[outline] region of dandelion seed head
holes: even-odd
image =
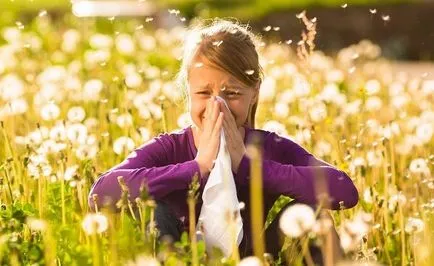
[[[311,207],[303,204],[295,204],[285,209],[281,216],[279,220],[279,226],[283,233],[287,236],[296,238],[311,230],[314,225],[316,221],[314,212]]]
[[[239,262],[238,266],[261,266],[263,265],[261,260],[258,258],[253,256],[249,256],[244,258]]]
[[[43,232],[47,229],[47,225],[46,221],[37,218],[29,217],[26,222],[27,222],[27,224],[31,230]]]
[[[88,235],[92,235],[98,233],[102,233],[106,231],[108,227],[108,221],[107,217],[102,214],[98,213],[88,213],[84,218],[82,222],[82,227],[86,234]]]

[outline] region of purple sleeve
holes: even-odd
[[[301,203],[312,205],[317,205],[317,195],[327,192],[329,197],[328,207],[332,209],[340,209],[340,201],[345,208],[350,208],[356,205],[358,201],[358,192],[351,179],[346,173],[321,160],[316,158],[299,145],[286,138],[279,137],[272,132],[264,141],[264,151],[271,151],[271,159],[267,159],[263,160],[263,185],[265,190],[273,194],[286,195]],[[243,155],[236,178],[243,183],[247,183],[250,175],[250,160],[247,155]]]
[[[157,137],[146,143],[131,153],[124,161],[110,169],[106,172],[99,176],[98,180],[94,183],[89,194],[89,205],[93,210],[94,206],[92,198],[93,193],[98,195],[98,205],[100,205],[108,199],[113,204],[119,200],[121,195],[121,189],[117,179],[121,175],[125,182],[129,189],[130,195],[130,200],[134,201],[135,198],[139,196],[141,186],[144,181],[147,185],[150,193],[155,199],[160,199],[172,192],[178,190],[188,189],[193,177],[196,172],[200,175],[199,167],[196,161],[192,160],[175,164],[169,164],[167,157],[168,152],[175,152],[173,146],[168,138],[163,135],[163,137]]]

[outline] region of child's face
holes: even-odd
[[[258,95],[258,89],[248,87],[231,75],[210,65],[208,60],[199,58],[194,61],[189,71],[188,82],[188,88],[190,100],[190,110],[193,123],[202,130],[203,128],[203,120],[205,112],[207,100],[213,96],[220,96],[226,101],[238,127],[242,126],[247,120],[249,110],[249,106],[255,102]],[[223,104],[221,108],[225,108]]]

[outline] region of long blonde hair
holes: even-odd
[[[259,41],[258,37],[253,34],[248,25],[242,25],[238,22],[225,19],[214,19],[209,22],[205,20],[201,20],[196,23],[192,23],[186,35],[184,45],[184,51],[181,66],[176,80],[178,85],[182,90],[184,95],[188,97],[188,91],[187,87],[188,77],[188,72],[194,59],[198,56],[203,56],[212,64],[216,67],[230,74],[247,86],[259,90],[263,75],[263,71],[259,63],[259,57],[256,48]],[[255,123],[255,118],[258,102],[258,96],[255,102],[249,106],[249,111],[247,120],[245,124],[254,129]]]

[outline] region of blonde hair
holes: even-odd
[[[178,86],[182,89],[184,96],[188,96],[187,81],[188,83],[188,72],[195,58],[201,56],[205,58],[216,67],[230,74],[247,86],[259,89],[263,76],[263,71],[259,63],[259,57],[256,48],[259,42],[259,38],[252,33],[248,25],[243,25],[238,22],[225,19],[212,19],[210,24],[205,20],[201,20],[197,23],[193,23],[190,27],[185,38],[184,45],[184,51],[180,70],[176,79]],[[246,125],[254,129],[255,123],[255,116],[258,103],[258,98],[256,98],[256,102],[249,107],[249,112]]]

